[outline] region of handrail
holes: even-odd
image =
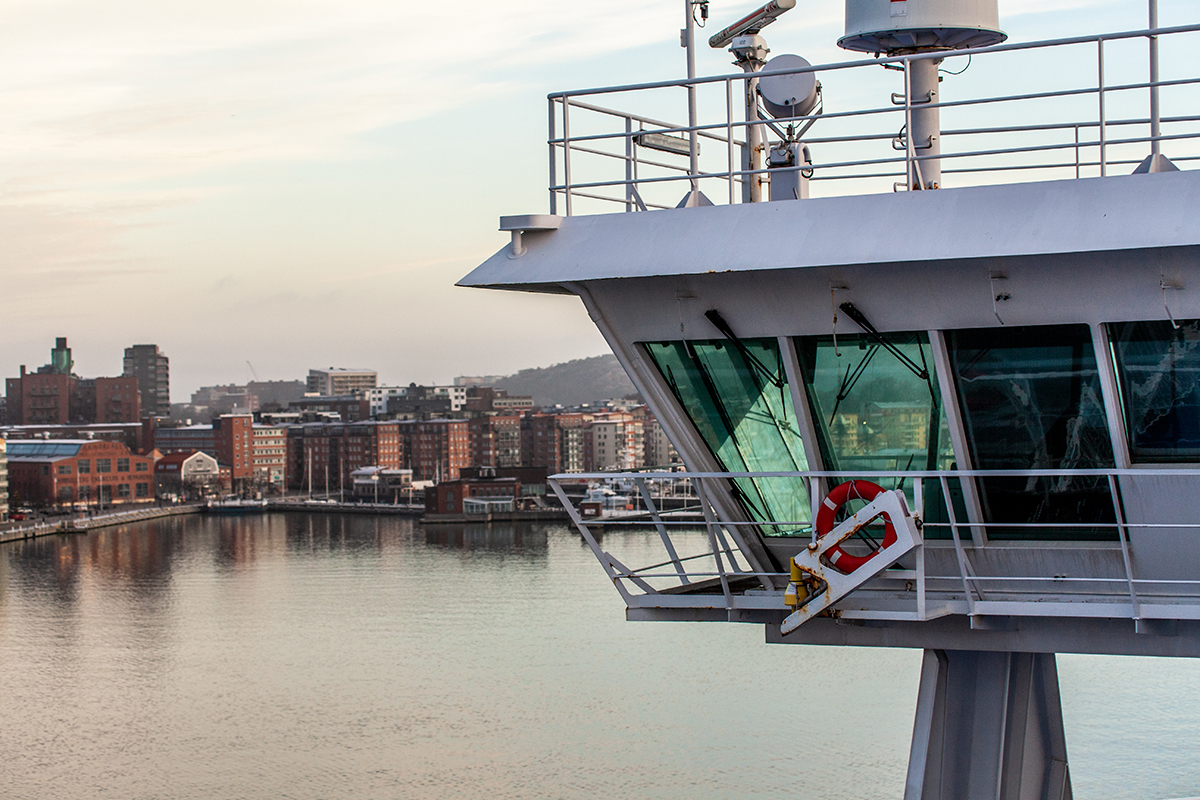
[[[1149,467],[1141,468],[1001,470],[813,470],[761,472],[611,472],[555,474],[547,480],[629,607],[670,615],[688,608],[736,615],[746,613],[783,616],[787,610],[781,602],[788,573],[756,556],[755,538],[763,529],[793,529],[792,538],[766,536],[756,541],[800,548],[810,539],[811,524],[806,520],[731,518],[714,499],[738,479],[802,481],[807,488],[822,478],[883,478],[902,481],[915,501],[914,512],[923,517],[931,496],[923,486],[931,480],[940,488],[939,506],[948,520],[923,522],[924,530],[949,531],[949,538],[920,543],[905,565],[880,571],[857,591],[853,605],[837,613],[849,618],[924,620],[947,614],[1085,617],[1100,615],[1144,619],[1200,619],[1200,576],[1156,573],[1134,559],[1134,549],[1171,532],[1197,531],[1196,551],[1200,553],[1200,521],[1147,518],[1145,508],[1130,516],[1124,496],[1145,486],[1126,479],[1187,478],[1200,484],[1200,468]],[[1096,478],[1093,488],[1108,495],[1113,504],[1114,519],[1090,522],[1001,521],[962,517],[952,501],[952,481],[1010,478]],[[651,483],[688,481],[699,499],[702,516],[678,520],[651,500],[650,518],[583,519],[565,494],[564,485],[605,480],[627,482],[652,499]],[[638,546],[660,541],[665,555],[642,567],[629,567],[599,545],[602,532],[633,524],[653,527],[658,533]],[[986,540],[987,530],[1040,530],[1044,537],[994,543]],[[1083,552],[1070,533],[1086,529],[1114,531],[1111,540],[1090,542]],[[1030,561],[1031,548],[1044,554]],[[1064,562],[1073,565],[1069,574],[1062,571]],[[1054,538],[1053,531],[1063,531],[1064,540]],[[1024,553],[1005,561],[1006,553]],[[1020,569],[1006,572],[1005,563]]]
[[[956,126],[940,132],[942,143],[980,135],[1041,134],[1040,139],[991,148],[923,153],[905,134],[915,113],[909,90],[891,106],[831,109],[785,122],[802,127],[819,120],[817,137],[803,139],[806,146],[827,148],[823,162],[819,153],[805,169],[805,180],[818,181],[824,195],[919,188],[913,178],[927,164],[946,165],[941,174],[982,176],[1020,173],[1020,180],[1108,175],[1112,166],[1141,163],[1142,158],[1130,158],[1130,150],[1146,144],[1156,154],[1164,142],[1175,142],[1180,152],[1170,154],[1179,163],[1197,160],[1192,144],[1200,141],[1200,117],[1188,113],[1163,117],[1156,102],[1149,118],[1109,119],[1112,96],[1145,92],[1157,99],[1159,89],[1200,85],[1200,74],[1146,80],[1139,75],[1113,81],[1117,69],[1128,72],[1128,65],[1106,57],[1108,42],[1197,33],[1200,23],[946,51],[859,59],[781,70],[780,74],[832,73],[882,65],[902,69],[905,87],[909,85],[909,66],[918,61],[976,55],[975,64],[999,54],[1091,45],[1096,48],[1094,82],[1051,90],[1023,91],[939,101],[919,106],[922,110],[970,112],[1025,103],[1039,118],[1047,116],[1043,101],[1067,98],[1095,98],[1086,114],[1078,103],[1064,105],[1050,116],[1071,113],[1071,119],[1030,120],[1029,124],[999,125],[982,120],[979,127]],[[749,86],[758,73],[738,73],[548,93],[550,122],[548,138],[551,210],[557,213],[560,197],[565,201],[567,215],[575,214],[575,199],[619,203],[628,211],[673,207],[677,201],[658,187],[645,197],[639,190],[686,181],[693,187],[713,187],[716,180],[727,185],[728,203],[739,202],[736,185],[794,167],[750,169],[745,153],[753,128],[775,123],[735,118],[734,85]],[[594,101],[594,97],[676,89],[691,91],[708,86],[723,86],[720,102],[706,106],[709,117],[682,126],[648,114],[619,110]],[[702,139],[719,145],[696,162],[671,163],[671,158],[647,158],[636,137],[647,132]],[[1112,138],[1110,128],[1150,125],[1149,134]],[[597,173],[597,165],[616,160],[624,174],[617,178]],[[882,130],[866,121],[893,119],[903,126],[899,134]],[[863,119],[865,129],[829,132],[827,127],[845,124]],[[899,152],[872,153],[869,148],[892,140]],[[1074,150],[1074,160],[1065,162],[1051,154]],[[882,184],[882,180],[907,175],[904,184]],[[595,190],[622,187],[619,198]],[[1163,134],[1163,124],[1190,126]],[[868,149],[864,152],[843,150],[852,146]],[[1088,140],[1080,140],[1080,131],[1088,131]],[[601,119],[600,127],[583,123]]]

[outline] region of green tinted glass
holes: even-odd
[[[871,473],[882,471],[943,470],[953,469],[954,456],[939,389],[929,361],[928,337],[924,332],[884,333],[877,338],[865,335],[832,336],[799,337],[795,340],[808,401],[826,469],[844,473],[844,478],[864,478],[888,488],[901,488],[913,503],[912,481],[882,478]],[[926,481],[923,519],[930,524],[925,534],[928,539],[949,537],[948,519],[939,481]],[[965,506],[956,501],[957,519],[965,519]],[[957,479],[950,486],[952,494],[960,495]]]
[[[777,343],[774,339],[752,339],[737,341],[654,342],[644,346],[680,404],[725,472],[806,471],[807,464]],[[806,535],[811,512],[803,478],[741,478],[733,480],[735,494],[754,520],[788,522],[792,525],[764,526],[765,535]]]

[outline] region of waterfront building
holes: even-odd
[[[412,489],[412,470],[369,466],[354,470],[351,474],[353,492],[356,498],[374,502],[398,503],[402,500],[408,503]]]
[[[468,420],[435,419],[423,421],[404,421],[397,423],[404,442],[404,450],[408,468],[412,468],[414,480],[454,480],[458,478],[460,468],[471,466],[471,453]]]
[[[255,424],[250,414],[223,414],[211,424],[174,427],[158,427],[154,429],[154,446],[165,454],[199,450],[217,459],[223,468],[227,468],[231,487],[238,492],[251,488],[282,490],[287,484],[287,458],[285,428],[278,425]]]
[[[387,469],[405,469],[406,443],[397,421],[365,421],[353,423],[309,423],[281,428],[286,434],[287,469],[284,475],[290,489],[306,489],[311,485],[314,490],[350,490],[353,485],[353,472],[364,467],[379,467]]]
[[[21,439],[90,439],[121,442],[133,452],[143,453],[154,447],[153,431],[142,422],[119,422],[110,424],[87,423],[60,425],[16,425],[0,426],[0,435],[14,440]]]
[[[221,486],[221,471],[217,458],[198,450],[171,453],[164,455],[155,462],[154,469],[156,496],[160,497],[173,496],[188,500],[199,499],[217,492]]]
[[[141,413],[146,416],[166,416],[170,414],[169,358],[154,344],[138,344],[126,348],[124,352],[123,375],[136,377],[140,393]]]
[[[456,479],[439,483],[432,489],[426,491],[426,513],[433,514],[481,515],[492,513],[514,511],[522,489],[516,477],[498,477],[493,469],[484,468],[477,477]]]
[[[246,489],[254,482],[255,475],[252,457],[253,427],[253,418],[248,414],[226,414],[214,419],[212,426],[213,432],[213,453],[220,463],[229,468],[233,490],[238,491]]]
[[[286,432],[284,426],[269,424],[253,424],[251,430],[251,461],[255,485],[268,487],[273,491],[282,492],[287,485],[286,476],[287,465]]]
[[[471,455],[471,465],[477,467],[489,466],[494,467],[519,467],[521,463],[521,418],[516,415],[490,415],[469,420],[468,426]]]
[[[377,373],[372,370],[334,367],[326,369],[309,369],[306,384],[308,393],[321,396],[343,396],[367,391],[377,386]]]
[[[9,479],[11,488],[19,492],[25,503],[38,506],[68,506],[76,502],[93,502],[105,505],[146,502],[153,499],[153,457],[134,454],[123,443],[92,440],[44,440],[33,439],[8,442]]]

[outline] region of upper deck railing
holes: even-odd
[[[816,72],[823,86],[824,112],[775,124],[768,138],[779,140],[788,121],[799,129],[814,123],[801,140],[810,150],[812,163],[803,167],[814,197],[905,191],[925,159],[940,158],[944,187],[1129,174],[1157,145],[1180,168],[1200,157],[1200,24],[954,51],[859,60],[777,72]],[[694,185],[714,203],[741,203],[743,183],[772,169],[748,170],[744,101],[748,83],[762,72],[600,88],[549,95],[549,185],[551,213],[566,215],[675,207]],[[905,90],[914,61],[948,58],[940,103],[919,105],[923,109],[938,108],[942,118],[941,154],[929,157],[907,141],[915,100]],[[690,172],[688,151],[672,153],[641,146],[638,138],[649,132],[677,138],[682,147],[694,132],[700,144],[697,173]],[[1157,81],[1148,79],[1146,42],[1157,38],[1164,66]],[[687,119],[686,98],[690,86],[696,90],[698,115],[695,127],[672,120]],[[1159,93],[1158,135],[1153,135],[1151,94]]]
[[[1193,469],[1129,469],[964,471],[863,471],[855,476],[901,487],[921,523],[921,542],[894,566],[878,573],[832,611],[846,618],[920,622],[948,615],[1130,619],[1138,621],[1200,619],[1200,520],[1192,498],[1200,497],[1200,471]],[[845,473],[808,471],[763,473],[606,473],[552,476],[548,481],[629,608],[647,619],[666,618],[685,612],[744,621],[778,621],[791,611],[784,603],[784,588],[789,579],[784,551],[797,552],[816,536],[808,520],[752,520],[723,513],[718,498],[734,479],[778,480],[809,496],[814,520],[825,495],[821,488],[845,479]],[[1104,521],[989,521],[954,500],[964,483],[1016,477],[1051,492],[1085,484],[1112,505]],[[568,500],[563,483],[605,479],[639,487],[641,512],[586,519]],[[677,482],[684,475],[692,482],[696,498],[690,518],[679,519],[680,510],[665,511],[655,505],[652,485]],[[658,535],[642,533],[632,541],[617,537],[634,526],[651,526]],[[791,530],[791,537],[761,537],[768,530]],[[764,542],[778,545],[773,555],[764,556]],[[990,532],[1002,530],[1005,537],[989,541]]]

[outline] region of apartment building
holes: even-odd
[[[468,420],[441,419],[422,421],[402,421],[397,423],[405,443],[406,467],[413,469],[413,480],[457,480],[461,468],[471,466],[471,453]]]
[[[288,463],[287,481],[291,489],[305,489],[311,484],[314,490],[325,491],[350,490],[353,485],[353,472],[366,467],[375,466],[387,469],[405,468],[405,441],[396,421],[364,421],[355,423],[314,423],[279,427],[285,434],[284,446]]]
[[[170,415],[169,358],[154,344],[138,344],[126,348],[124,352],[123,367],[123,375],[135,377],[139,388],[141,413],[147,417]]]
[[[369,391],[377,386],[377,373],[372,370],[349,368],[331,367],[327,369],[310,369],[307,378],[306,385],[308,393],[321,396],[340,396],[351,395]]]

